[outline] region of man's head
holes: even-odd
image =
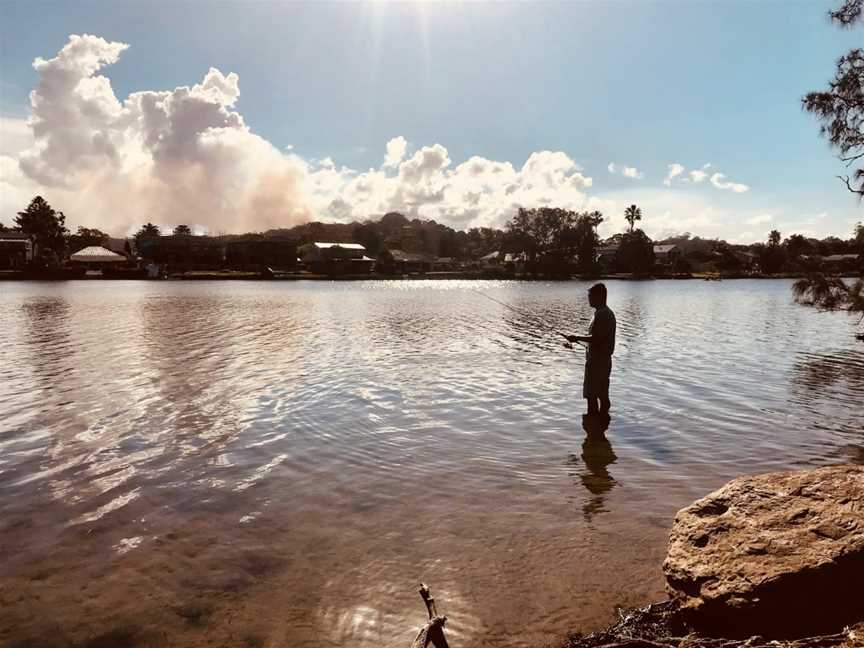
[[[589,301],[589,305],[594,308],[605,305],[607,300],[607,290],[603,282],[592,285],[588,292]]]

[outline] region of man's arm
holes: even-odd
[[[567,340],[572,343],[582,342],[586,342],[590,344],[595,336],[590,335],[586,336],[568,335]]]

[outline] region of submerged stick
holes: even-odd
[[[419,592],[426,606],[429,617],[427,624],[420,630],[417,636],[411,644],[411,648],[426,648],[431,645],[435,648],[449,648],[443,629],[448,617],[438,614],[435,604],[435,600],[428,586],[421,582]]]

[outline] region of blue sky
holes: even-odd
[[[835,2],[724,2],[347,2],[343,3],[203,2],[6,2],[0,6],[0,111],[3,117],[2,152],[10,159],[18,155],[21,120],[30,116],[28,93],[41,78],[31,65],[35,57],[53,58],[73,34],[90,34],[129,45],[116,63],[101,68],[119,102],[138,91],[168,91],[200,83],[210,68],[239,75],[239,99],[232,105],[250,131],[286,154],[307,173],[346,168],[342,180],[311,178],[303,209],[292,203],[293,212],[328,221],[349,218],[344,208],[330,207],[340,194],[348,201],[357,195],[347,183],[370,168],[380,172],[387,142],[400,135],[408,142],[404,160],[438,143],[446,148],[451,170],[473,156],[511,164],[518,172],[534,152],[563,152],[587,179],[577,193],[562,195],[562,203],[576,207],[579,199],[604,210],[616,229],[623,227],[623,208],[632,201],[643,206],[646,231],[655,235],[686,229],[705,235],[762,238],[768,229],[850,235],[853,224],[864,217],[861,204],[834,177],[844,169],[818,133],[818,122],[799,108],[802,94],[826,86],[839,55],[862,42],[863,30],[843,31],[828,23],[826,12]],[[446,182],[447,167],[439,167],[443,180],[424,176],[426,198],[408,201],[420,214],[462,226],[506,221],[507,204],[488,201],[475,217],[456,213],[455,188],[443,204],[434,182]],[[83,223],[85,211],[105,226],[111,225],[106,204],[73,203]],[[399,205],[397,183],[389,183],[366,208]],[[7,159],[1,180],[25,193],[34,178],[16,178]],[[555,202],[555,180],[540,195],[526,189],[520,196]],[[686,168],[665,187],[670,164]],[[1,203],[0,221],[10,221],[9,204]],[[464,177],[457,182],[460,193],[472,191]],[[569,181],[574,171],[565,169],[556,181]],[[526,174],[519,181],[526,187],[538,184]],[[700,183],[688,174],[695,170],[706,174]],[[402,175],[399,166],[391,166],[389,176]],[[54,191],[63,200],[71,187]],[[232,229],[229,216],[217,226]]]

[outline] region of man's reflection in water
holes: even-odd
[[[615,481],[609,473],[607,467],[615,462],[617,458],[605,433],[608,428],[610,419],[607,415],[585,415],[583,419],[583,428],[586,433],[582,446],[581,460],[587,470],[581,470],[578,476],[583,486],[590,494],[583,505],[582,510],[586,521],[590,522],[595,514],[608,511],[604,506],[605,495],[615,487]],[[578,464],[578,459],[573,455],[570,460],[574,464]]]

